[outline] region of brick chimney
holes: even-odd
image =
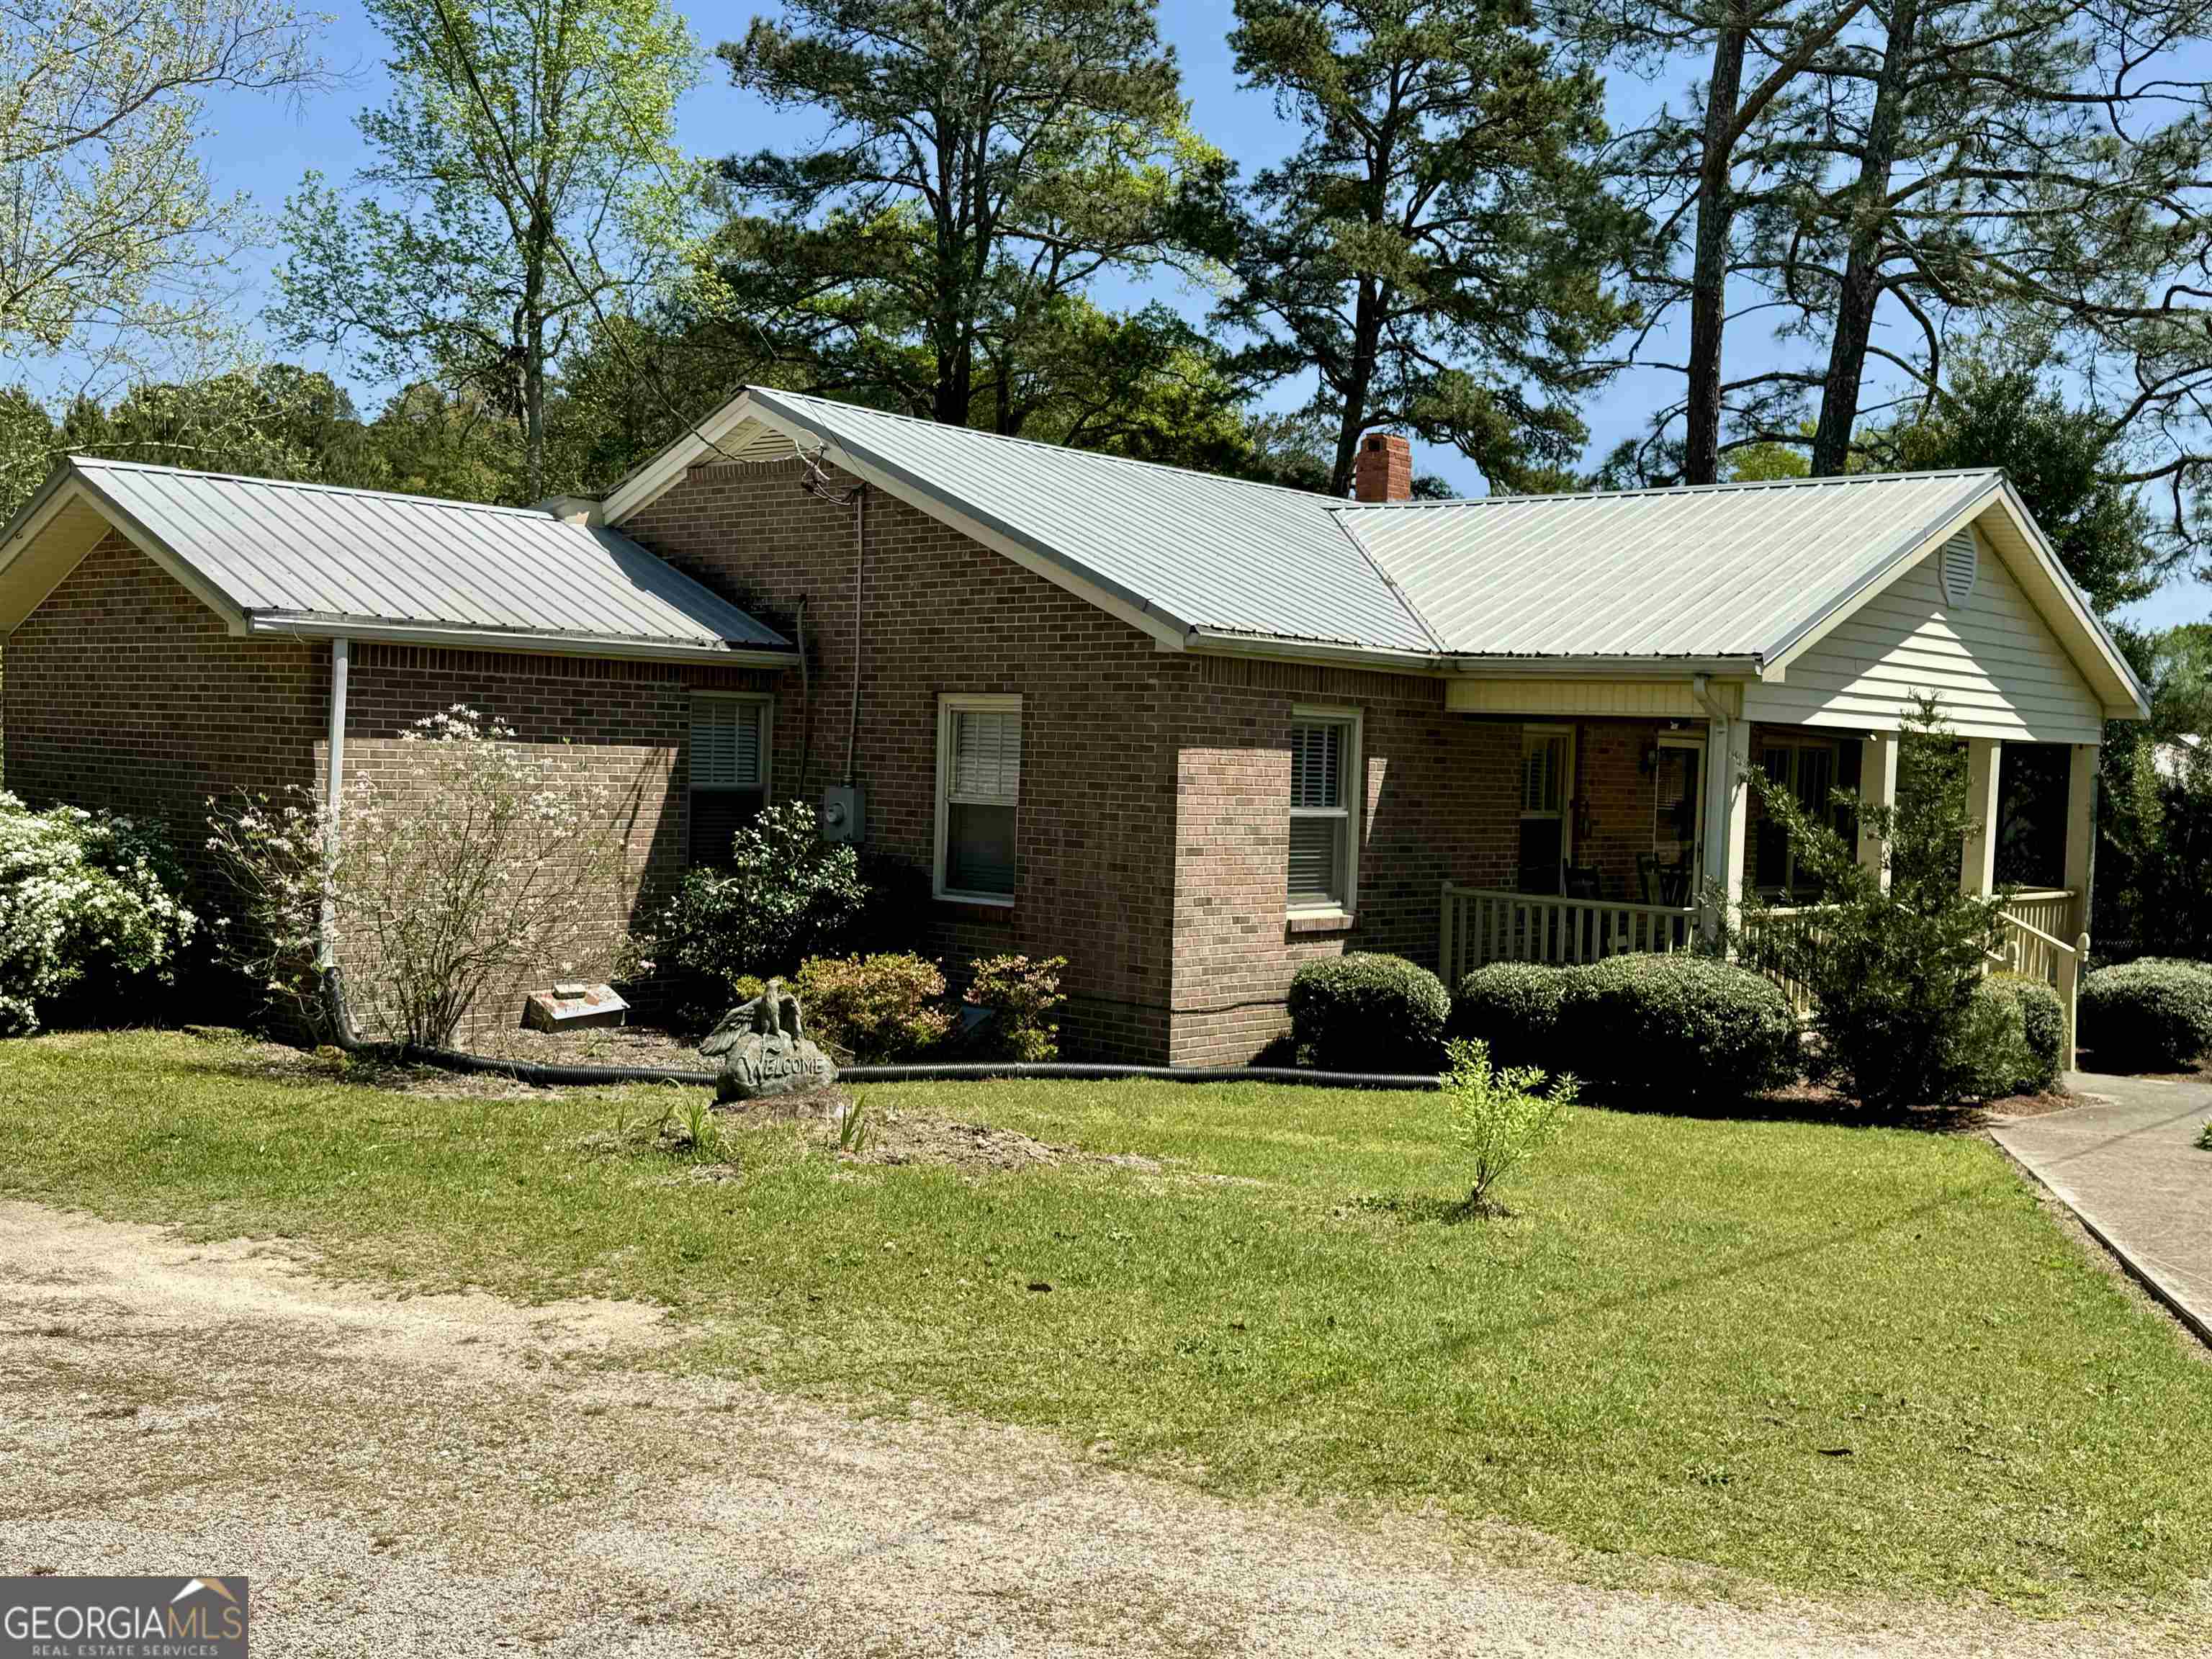
[[[1407,501],[1412,498],[1412,465],[1408,439],[1397,434],[1371,433],[1364,437],[1355,459],[1354,495],[1358,501],[1376,503]]]

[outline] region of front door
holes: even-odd
[[[1703,738],[1669,734],[1660,738],[1656,756],[1655,805],[1650,850],[1656,875],[1651,901],[1680,907],[1696,902],[1703,845],[1705,744]]]

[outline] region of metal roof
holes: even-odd
[[[1422,652],[1436,648],[1414,617],[1330,515],[1334,497],[955,427],[775,389],[754,387],[744,398],[943,505],[1179,627]]]
[[[428,637],[447,632],[515,637],[518,642],[672,648],[679,652],[788,651],[784,637],[626,538],[550,512],[213,473],[76,455],[70,459],[17,521],[22,524],[55,489],[77,480],[137,539],[156,543],[257,629],[292,623],[361,625],[354,632]]]
[[[1769,659],[1961,512],[2002,487],[2001,471],[1883,474],[1658,489],[1336,507],[1336,515],[1427,622],[1444,651],[1471,655]]]
[[[1152,634],[1166,645],[1484,672],[1765,672],[1894,576],[1903,560],[1937,532],[1968,516],[1991,535],[2048,622],[2112,705],[2147,706],[2125,660],[2000,471],[1878,474],[1672,489],[1371,505],[934,423],[775,388],[749,387],[635,472],[607,498],[605,518],[618,524],[678,483],[689,467],[728,459],[767,459],[811,448]]]

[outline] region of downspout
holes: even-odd
[[[1705,854],[1711,844],[1715,825],[1726,818],[1730,781],[1723,774],[1733,749],[1731,727],[1735,717],[1712,696],[1710,675],[1698,672],[1692,677],[1692,700],[1706,714],[1711,725],[1707,746],[1705,821],[1706,846],[1699,848],[1700,866],[1707,862]],[[1723,890],[1717,906],[1709,899],[1713,884],[1726,878],[1708,870],[1695,901],[1702,912],[1702,931],[1708,945],[1718,945],[1725,939],[1728,896]]]
[[[317,968],[320,973],[324,1000],[331,1042],[346,1054],[371,1053],[389,1056],[398,1052],[390,1045],[367,1042],[359,1036],[352,1022],[337,957],[337,928],[333,877],[339,846],[350,641],[342,636],[331,639],[331,683],[325,767],[324,843],[325,878],[318,923]]]
[[[336,968],[336,920],[332,880],[337,854],[343,779],[343,743],[346,723],[350,640],[332,638],[325,792],[323,892],[319,919],[318,968],[327,973]]]

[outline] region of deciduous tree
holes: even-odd
[[[392,382],[429,374],[513,411],[523,434],[525,494],[544,493],[549,376],[591,319],[620,309],[678,271],[686,252],[699,173],[673,143],[675,104],[697,76],[692,37],[666,0],[370,0],[369,9],[391,44],[392,100],[356,122],[375,161],[356,178],[366,193],[350,204],[313,173],[286,209],[289,250],[275,320],[289,342],[357,349],[369,370]]]

